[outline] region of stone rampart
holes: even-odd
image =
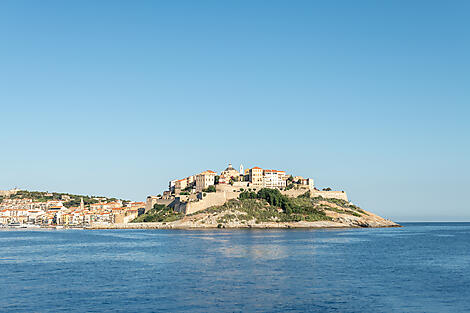
[[[312,197],[316,197],[320,196],[324,198],[332,198],[341,199],[347,201],[348,201],[347,195],[346,192],[342,191],[321,191],[309,189],[292,189],[288,190],[282,190],[281,193],[287,196],[292,197],[297,197],[305,193],[310,190],[311,196]]]
[[[244,186],[234,186],[227,184],[229,185],[221,185],[223,184],[216,186],[217,193],[222,192],[220,193],[225,193],[225,196],[227,200],[233,199],[237,199],[239,195],[242,191],[239,189],[247,190],[246,187],[246,185]]]
[[[289,197],[297,197],[301,195],[306,193],[306,192],[310,190],[311,189],[305,188],[307,189],[297,189],[281,190],[280,193]]]
[[[346,192],[342,191],[319,191],[315,190],[311,191],[311,197],[316,197],[320,196],[324,198],[332,198],[341,199],[347,201],[349,201],[347,197],[347,196]]]
[[[168,199],[164,199],[154,196],[150,196],[148,197],[147,198],[145,208],[145,213],[152,209],[153,208],[155,204],[163,205],[173,207],[173,202],[176,200],[173,198]]]
[[[13,190],[0,190],[0,196],[7,197],[13,194],[15,194],[20,190],[16,189],[11,189]]]
[[[195,213],[195,212],[203,210],[213,206],[218,206],[222,205],[228,200],[224,192],[217,192],[213,193],[206,193],[206,194],[201,200],[197,201],[192,201],[186,202],[185,209],[184,211],[178,211],[187,214]]]
[[[172,206],[171,205],[174,201],[176,199],[158,199],[156,202],[156,204],[168,206]]]
[[[166,205],[173,208],[175,211],[187,214],[195,213],[213,206],[218,206],[222,205],[227,201],[233,199],[237,199],[241,193],[240,188],[247,189],[239,186],[225,185],[218,185],[216,188],[216,192],[205,192],[197,194],[197,200],[196,195],[186,196],[179,196],[174,199],[162,199],[151,197],[147,197],[146,213],[148,206],[150,210],[154,204],[159,204]],[[299,189],[281,190],[280,192],[285,195],[291,197],[297,197],[304,194],[309,190],[311,193],[311,197],[316,197],[321,196],[325,198],[333,198],[342,199],[348,202],[347,194],[343,191],[319,191],[306,188],[297,188]],[[259,188],[255,188],[251,187],[250,189],[256,192]]]

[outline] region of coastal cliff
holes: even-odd
[[[275,192],[268,191],[265,195],[244,194],[238,199],[231,200],[220,206],[215,206],[202,211],[187,215],[175,212],[167,207],[155,205],[155,208],[135,219],[133,223],[93,226],[91,228],[150,228],[177,229],[194,228],[198,229],[211,228],[316,228],[365,227],[399,227],[400,225],[358,207],[345,200],[337,199],[328,199],[320,197],[311,198],[308,194],[295,198],[280,196]]]

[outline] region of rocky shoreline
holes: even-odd
[[[137,223],[116,224],[102,225],[94,225],[86,227],[85,229],[189,229],[194,230],[217,229],[311,229],[334,228],[377,228],[402,227],[402,226],[392,221],[380,218],[380,221],[349,220],[337,221],[322,221],[308,222],[304,221],[298,222],[286,222],[238,223],[227,223],[223,224],[211,223],[209,224],[192,221],[184,219],[179,221],[169,223],[159,222]]]

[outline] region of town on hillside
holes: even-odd
[[[33,192],[16,189],[0,191],[0,225],[16,227],[84,227],[93,225],[123,223],[127,223],[131,221],[144,211],[145,206],[145,202],[137,202],[125,201],[113,198],[81,196],[57,193],[39,192]]]
[[[155,196],[151,196],[147,197],[145,212],[153,208],[155,204],[168,206],[178,212],[186,214],[190,214],[213,206],[222,205],[227,201],[231,199],[237,199],[240,193],[244,191],[257,191],[263,188],[279,189],[282,194],[289,196],[298,196],[309,191],[312,197],[321,196],[325,198],[336,198],[348,201],[345,191],[332,191],[329,187],[322,190],[315,188],[313,179],[290,175],[283,170],[265,169],[256,166],[251,168],[244,169],[242,164],[237,171],[230,163],[227,168],[219,173],[212,170],[207,170],[195,175],[191,175],[181,179],[177,179],[169,181],[169,189]]]
[[[215,171],[209,170],[180,179],[170,180],[168,189],[155,196],[148,196],[146,202],[136,202],[126,201],[114,198],[72,195],[70,194],[29,191],[16,189],[0,191],[0,226],[5,225],[21,227],[25,226],[44,227],[83,227],[114,224],[126,224],[152,209],[156,205],[162,205],[185,215],[200,211],[211,207],[223,205],[229,200],[238,198],[243,191],[256,192],[263,188],[277,189],[283,194],[290,197],[296,197],[308,193],[312,197],[335,198],[348,201],[345,191],[334,191],[329,188],[320,190],[315,187],[313,179],[290,175],[286,171],[254,167],[246,169],[241,164],[238,171],[230,163],[220,174]]]

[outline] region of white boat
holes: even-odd
[[[14,222],[9,224],[8,223],[8,227],[13,228],[26,228],[26,225],[16,222]]]
[[[41,226],[37,224],[27,224],[23,225],[27,227],[25,228],[41,228]]]

